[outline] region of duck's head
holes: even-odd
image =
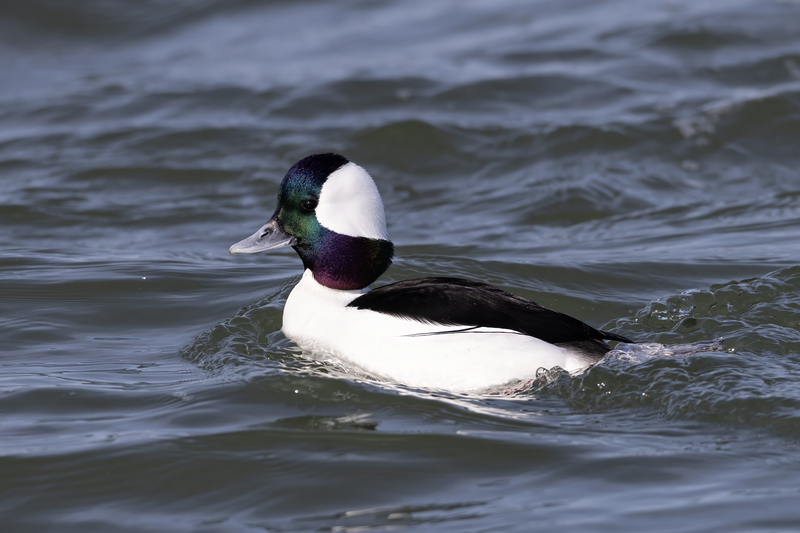
[[[383,205],[376,186],[369,174],[361,167],[334,153],[308,155],[293,165],[282,180],[277,197],[277,208],[270,220],[254,234],[230,247],[230,253],[251,253],[291,246],[299,255],[305,267],[312,272],[316,281],[325,286],[342,290],[353,290],[367,287],[386,271],[392,260],[393,246],[389,240],[386,229]]]

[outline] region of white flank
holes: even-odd
[[[320,285],[308,269],[287,300],[283,320],[283,333],[304,349],[317,355],[330,355],[354,364],[374,376],[416,387],[444,389],[456,392],[476,391],[517,380],[535,377],[537,369],[558,366],[570,371],[585,367],[591,360],[538,339],[506,330],[487,328],[444,335],[425,335],[432,333],[462,329],[458,327],[432,325],[345,306],[367,290],[349,291],[334,290]]]
[[[321,225],[337,233],[357,237],[388,240],[383,204],[375,183],[367,172],[362,167],[350,162],[329,175],[321,190],[316,216]]]

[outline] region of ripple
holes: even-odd
[[[800,324],[797,313],[800,308],[800,267],[791,267],[775,271],[765,276],[744,281],[713,285],[705,290],[692,290],[657,300],[649,304],[632,318],[626,318],[615,320],[615,327],[622,328],[623,334],[666,344],[682,341],[689,342],[723,336],[727,346],[738,351],[746,350],[753,332],[759,328],[770,328],[773,336],[780,330],[783,341],[794,339],[783,349],[800,353]]]
[[[280,332],[282,308],[291,286],[296,282],[296,278],[288,278],[272,289],[270,294],[266,299],[242,308],[233,316],[196,337],[190,344],[180,350],[179,356],[191,362],[204,370],[217,374],[229,371],[236,372],[237,367],[246,374],[259,373],[293,366],[293,358],[285,355],[289,353],[289,344]]]
[[[800,393],[800,287],[797,252],[800,67],[797,0],[698,2],[666,0],[439,2],[190,0],[89,0],[81,2],[0,2],[0,247],[0,339],[4,340],[0,377],[0,510],[6,530],[284,531],[413,528],[435,531],[511,530],[556,524],[560,530],[687,530],[687,524],[716,524],[719,530],[792,529],[796,519]],[[299,354],[280,332],[282,306],[302,266],[292,250],[232,259],[226,249],[271,215],[278,183],[290,165],[310,152],[339,150],[374,174],[399,256],[384,281],[439,274],[482,279],[641,343],[617,348],[603,363],[575,376],[552,371],[510,396],[458,395],[372,380],[344,365]]]
[[[563,372],[552,372],[535,384],[532,393],[542,395],[554,394],[566,400],[573,408],[590,412],[637,408],[653,410],[666,418],[769,428],[793,436],[800,435],[800,325],[797,318],[800,307],[800,268],[795,267],[774,272],[761,278],[715,286],[706,291],[691,291],[651,303],[634,318],[615,320],[612,325],[632,338],[656,340],[661,343],[632,346],[610,353],[604,362],[575,377]]]

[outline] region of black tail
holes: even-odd
[[[605,331],[599,330],[602,335],[604,340],[610,340],[627,343],[634,344],[635,342],[621,335]]]

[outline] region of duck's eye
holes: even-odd
[[[319,202],[315,199],[307,199],[302,201],[301,205],[304,210],[309,212],[314,210],[317,206]]]

